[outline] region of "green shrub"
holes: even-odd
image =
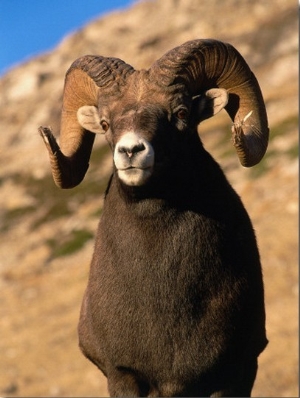
[[[58,257],[67,256],[81,249],[89,239],[93,238],[93,234],[90,231],[81,229],[83,230],[74,230],[69,237],[61,238],[60,240],[56,239],[51,239],[47,241],[48,246],[50,247],[52,252],[50,257],[53,259]]]

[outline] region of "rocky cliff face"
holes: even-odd
[[[0,79],[0,124],[2,133],[0,165],[0,266],[1,328],[0,393],[17,396],[32,395],[85,396],[106,394],[105,381],[95,367],[84,359],[77,348],[76,327],[81,298],[86,282],[94,235],[101,210],[103,192],[111,167],[112,162],[102,137],[97,137],[90,168],[83,183],[72,191],[59,191],[52,181],[46,151],[36,129],[41,125],[51,125],[58,133],[64,75],[70,64],[80,55],[95,54],[118,57],[138,68],[146,68],[166,51],[187,40],[208,37],[230,42],[243,54],[259,80],[266,102],[271,132],[269,149],[263,163],[250,170],[241,168],[230,142],[230,121],[225,113],[202,124],[200,130],[205,146],[221,164],[233,185],[241,196],[252,219],[257,233],[265,276],[269,345],[260,358],[260,369],[254,391],[254,396],[296,396],[297,392],[297,223],[298,201],[297,191],[298,155],[298,25],[296,3],[291,0],[241,1],[156,0],[140,2],[124,12],[113,13],[93,22],[63,40],[57,48],[12,70]]]

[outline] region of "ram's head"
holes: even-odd
[[[212,116],[225,107],[233,122],[232,136],[241,164],[248,167],[257,164],[264,155],[267,147],[269,133],[265,106],[257,80],[240,54],[230,45],[214,40],[195,40],[186,43],[170,51],[152,65],[149,70],[136,71],[129,65],[118,59],[93,56],[85,56],[75,61],[71,66],[66,75],[61,123],[60,145],[58,145],[50,129],[41,127],[40,131],[49,152],[54,180],[59,187],[70,188],[80,184],[87,170],[94,139],[97,133],[104,134],[113,151],[115,167],[122,182],[127,185],[138,186],[143,185],[161,165],[167,156],[168,150],[176,141],[175,137],[196,133],[196,127],[202,120]]]

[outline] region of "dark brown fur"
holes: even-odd
[[[113,396],[209,396],[213,394],[224,396],[250,396],[257,369],[257,357],[266,345],[263,288],[259,256],[251,223],[241,201],[228,183],[221,169],[204,149],[195,131],[180,137],[168,155],[169,165],[142,187],[125,187],[114,174],[107,190],[102,217],[99,226],[88,286],[85,295],[79,326],[80,345],[84,354],[101,369],[108,378],[109,393]]]

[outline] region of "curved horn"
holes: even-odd
[[[233,138],[233,143],[236,148],[238,156],[242,165],[248,167],[255,165],[261,160],[267,149],[269,133],[266,110],[260,88],[256,78],[239,52],[229,44],[214,40],[193,40],[173,49],[160,58],[150,69],[154,76],[159,74],[159,78],[164,85],[169,85],[183,84],[188,90],[190,95],[195,96],[208,89],[216,87],[227,89],[229,96],[229,101],[225,108],[234,123],[232,128]]]
[[[40,127],[39,131],[43,138],[49,153],[52,170],[52,174],[56,185],[62,188],[71,188],[79,184],[82,180],[88,168],[92,147],[94,142],[95,134],[85,129],[78,123],[77,116],[77,112],[79,108],[85,105],[98,106],[98,94],[113,95],[120,92],[122,85],[125,83],[128,72],[130,74],[134,72],[134,68],[120,60],[116,58],[107,58],[99,56],[85,56],[76,60],[71,66],[66,74],[63,98],[60,135],[60,147],[57,143],[55,138],[52,133],[50,128]]]

